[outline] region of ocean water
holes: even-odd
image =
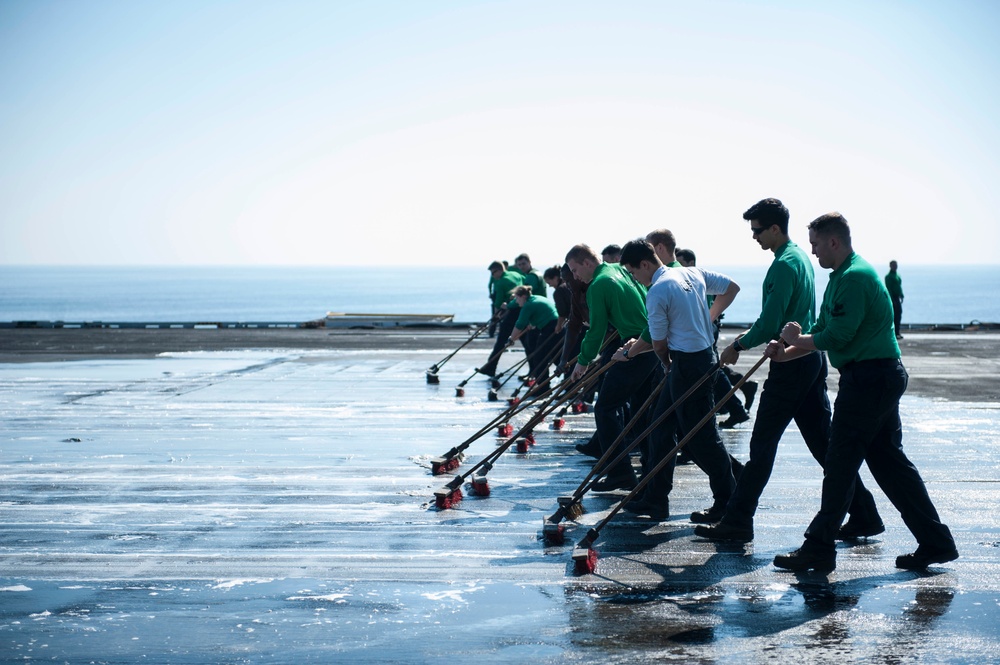
[[[324,317],[327,312],[453,314],[456,321],[479,322],[489,318],[488,272],[480,267],[72,267],[0,266],[0,321],[131,322],[303,322]],[[910,266],[900,271],[905,295],[903,323],[965,324],[974,321],[1000,323],[1000,266],[934,266]],[[737,281],[743,289],[725,316],[728,323],[751,323],[759,313],[761,284],[767,265],[753,266],[725,266],[717,268]],[[827,282],[827,271],[817,270],[818,300]]]

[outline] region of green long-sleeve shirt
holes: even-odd
[[[789,241],[775,252],[774,258],[766,274],[762,287],[762,306],[760,315],[751,327],[740,339],[740,347],[749,349],[777,338],[786,323],[794,321],[800,324],[804,333],[809,333],[815,322],[815,280],[813,267],[806,253],[793,242]]]
[[[872,266],[853,252],[831,275],[824,296],[818,319],[813,329],[813,341],[818,349],[827,351],[831,364],[837,369],[852,361],[900,358],[900,352],[894,333],[892,305],[884,283]]]
[[[494,282],[493,289],[493,302],[495,307],[499,308],[512,299],[512,291],[523,283],[523,276],[519,273],[513,270],[507,270]]]
[[[616,329],[623,340],[638,336],[647,328],[647,315],[643,290],[620,264],[601,263],[596,269],[587,291],[586,297],[590,315],[590,326],[582,342],[578,362],[582,365],[587,365],[595,359],[599,353],[609,324]]]
[[[532,294],[544,297],[547,296],[547,285],[538,271],[532,270],[526,273],[522,273],[519,269],[517,272],[522,275],[524,284],[532,287]]]
[[[516,328],[523,330],[531,326],[539,330],[545,327],[552,322],[557,320],[558,314],[553,302],[543,296],[531,295],[526,301],[515,324]]]
[[[904,296],[901,285],[901,279],[899,276],[897,271],[891,270],[884,278],[885,285],[891,297],[896,300],[901,300]]]

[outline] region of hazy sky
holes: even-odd
[[[776,196],[791,208],[793,238],[806,245],[805,224],[822,213],[839,209],[852,224],[856,249],[872,261],[997,263],[1000,255],[1000,1],[817,2],[621,1],[588,2],[300,1],[2,0],[0,12],[0,264],[481,264],[527,251],[540,267],[559,262],[572,244],[585,241],[597,249],[666,226],[698,253],[700,265],[765,262],[740,214],[761,197]]]

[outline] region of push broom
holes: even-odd
[[[509,407],[518,407],[529,408],[537,403],[542,403],[542,410],[550,406],[553,398],[558,395],[560,391],[572,389],[575,394],[577,388],[572,388],[568,377],[563,379],[562,383],[554,388],[549,387],[552,375],[540,383],[535,383],[529,388],[523,400],[517,397],[516,392],[508,401]],[[513,427],[509,422],[499,428],[498,435],[503,436],[510,436],[513,431]],[[535,444],[533,433],[529,431],[526,437],[527,444]],[[526,447],[518,443],[518,452],[527,452]],[[555,406],[543,413],[542,419],[551,413]],[[560,400],[560,405],[564,400]]]
[[[528,381],[519,386],[508,400],[509,406],[516,406],[522,401],[518,396],[519,391],[526,385],[529,385],[528,391],[523,400],[539,400],[547,398],[552,392],[547,389],[555,375],[550,374],[548,378],[540,383],[532,383]],[[501,427],[500,436],[509,436],[513,429],[508,424],[508,428],[505,432]],[[563,406],[560,412],[560,416],[564,415],[569,406],[568,404]],[[553,358],[560,349],[557,348],[553,350]],[[565,380],[558,388],[568,385]],[[558,426],[554,426],[553,429],[561,429],[561,424]]]
[[[526,356],[510,368],[511,374],[502,381],[499,381],[498,374],[495,378],[487,397],[488,401],[498,401],[498,392],[509,380],[515,376],[517,372],[527,363],[529,362],[529,358]]]
[[[586,408],[583,395],[579,394],[580,401],[570,401],[563,405],[559,412],[553,420],[552,424],[552,428],[556,430],[562,429],[565,425],[565,416],[572,410],[574,414],[586,413]]]
[[[438,384],[439,380],[438,373],[441,368],[462,349],[474,340],[488,328],[492,324],[499,319],[499,311],[489,321],[473,332],[468,339],[452,352],[441,360],[431,366],[426,372],[426,379],[428,384]]]
[[[470,481],[470,493],[479,496],[489,496],[490,490],[486,477],[497,459],[526,433],[530,436],[531,430],[547,415],[546,407],[555,401],[569,399],[576,390],[568,391],[560,398],[555,390],[549,398],[548,404],[542,406],[534,416],[514,434],[478,463],[463,474],[452,479],[443,489],[435,491],[435,504],[440,509],[450,508],[462,499],[461,489],[463,482],[478,471],[480,472]]]
[[[543,519],[543,538],[547,544],[563,544],[563,526],[560,522],[565,518],[576,519],[586,512],[581,502],[582,497],[589,488],[588,482],[602,473],[605,468],[611,468],[606,464],[609,458],[628,434],[643,417],[665,386],[666,376],[651,393],[647,399],[628,422],[608,449],[595,464],[574,493],[570,496],[561,496],[557,499],[559,506],[557,510],[553,515]],[[629,447],[613,461],[615,465],[635,448],[644,437],[645,433],[635,439]]]
[[[577,399],[596,383],[599,374],[592,374],[583,378],[574,385],[569,379],[568,375],[556,389],[570,389],[573,394],[553,405],[545,405],[546,411],[542,418],[552,414],[562,404],[557,421],[562,421],[558,426],[554,420],[553,429],[560,429],[564,422],[562,418],[573,399]],[[552,392],[546,388],[556,375],[551,374],[541,382],[530,384],[526,383],[519,387],[508,401],[509,404],[514,405],[522,401],[517,398],[517,393],[526,385],[530,385],[523,400],[530,400],[539,401],[547,398]],[[529,444],[534,444],[533,434],[529,432],[526,438]],[[518,452],[527,452],[519,443]],[[511,430],[501,434],[509,434]],[[610,368],[610,364],[603,369]]]
[[[607,464],[602,465],[602,461],[606,458],[607,453],[595,464],[592,470],[572,495],[558,497],[559,509],[551,516],[543,520],[543,538],[546,544],[558,545],[564,543],[562,519],[576,519],[586,511],[581,502],[584,495],[589,492],[601,469],[614,467],[673,413],[692,394],[718,371],[720,365],[716,364],[680,396],[641,433],[632,441],[634,442]],[[623,433],[610,448],[608,452],[613,451],[623,437]],[[665,388],[667,377],[665,376],[660,388]]]
[[[462,499],[461,488],[465,480],[481,469],[483,470],[472,482],[472,492],[481,496],[489,495],[489,490],[486,475],[500,455],[512,446],[523,434],[532,430],[552,410],[576,394],[577,390],[595,380],[612,365],[608,364],[594,372],[589,381],[582,381],[575,388],[563,391],[561,397],[558,390],[553,390],[547,404],[542,406],[535,415],[512,436],[508,439],[466,472],[454,478],[441,489],[435,491],[435,505],[440,509],[451,508]],[[569,382],[568,378],[565,383]]]
[[[432,475],[440,475],[451,472],[461,464],[464,452],[471,444],[491,428],[501,423],[498,428],[497,436],[508,437],[513,433],[513,426],[508,422],[504,422],[531,406],[530,401],[522,404],[512,404],[503,412],[463,443],[453,448],[443,455],[431,460],[432,470]],[[602,345],[602,351],[614,337],[608,334]],[[589,387],[595,380],[581,379],[581,383],[586,380]],[[544,398],[548,394],[539,396]]]
[[[495,426],[499,425],[498,436],[509,436],[513,430],[512,426],[505,422],[515,415],[530,407],[530,403],[522,405],[510,405],[502,412],[492,419],[484,426],[460,444],[452,448],[440,457],[432,458],[431,462],[433,475],[440,475],[456,469],[460,464],[465,450],[474,442]]]
[[[543,402],[526,427],[522,427],[521,431],[515,437],[517,453],[526,453],[529,446],[535,444],[533,430],[534,426],[541,422],[562,404],[576,397],[582,392],[589,389],[603,371],[610,368],[610,364],[581,381],[574,384],[569,376],[564,378],[563,382],[554,389],[529,397],[535,402]],[[542,390],[551,378],[532,387],[529,391]],[[508,425],[509,429],[500,433],[504,435],[510,435],[514,429]]]
[[[517,375],[518,370],[522,368],[525,363],[530,363],[544,348],[538,347],[531,352],[526,354],[526,357],[515,365],[500,372],[493,377],[491,394],[504,386],[509,380]],[[546,365],[550,364],[552,359],[555,356],[554,349],[545,357]],[[506,374],[508,375],[501,383],[500,379]],[[525,381],[532,379],[529,376]]]
[[[470,376],[460,382],[456,388],[456,397],[464,397],[465,393],[464,387],[476,374],[480,373],[478,368],[475,368]],[[491,363],[513,345],[513,341],[508,340],[508,342],[489,357],[486,364],[487,366]],[[496,381],[494,378],[494,384]]]
[[[574,573],[578,575],[588,574],[595,572],[598,555],[594,545],[602,530],[623,508],[626,504],[637,496],[645,487],[678,453],[715,415],[745,382],[768,358],[765,354],[757,362],[733,387],[675,446],[664,458],[643,477],[632,491],[613,508],[609,514],[596,525],[578,542],[573,551]]]
[[[461,463],[464,451],[476,440],[494,427],[499,425],[497,432],[498,436],[506,437],[511,435],[514,427],[508,422],[511,418],[532,406],[534,402],[524,402],[518,404],[510,405],[502,412],[462,443],[452,448],[440,457],[432,458],[431,465],[433,475],[441,475],[457,468]],[[540,397],[546,397],[547,393]]]
[[[536,377],[528,376],[514,392],[509,400],[518,400],[518,394],[523,387],[528,386],[529,391],[525,398],[527,398],[535,387],[535,383]],[[516,366],[509,369],[510,375],[502,382],[490,391],[488,398],[491,401],[497,401],[497,392],[512,378],[517,375]],[[557,346],[550,350],[542,359],[544,362],[543,366],[549,366],[555,357],[562,350]],[[523,366],[526,361],[528,364],[535,355],[544,349],[538,348],[530,354],[519,364]]]
[[[565,425],[565,417],[571,409],[577,414],[586,412],[586,403],[582,400],[578,403],[569,403],[565,404],[557,415],[553,420],[552,427],[555,430],[561,430]],[[617,333],[611,333],[606,336],[602,343],[599,353],[603,353],[607,346],[617,337]],[[576,363],[576,359],[571,359],[568,364]]]

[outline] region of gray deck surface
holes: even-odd
[[[427,385],[423,371],[443,355],[438,348],[266,349],[174,352],[152,357],[86,354],[73,361],[0,363],[0,663],[30,660],[79,663],[511,662],[934,662],[1000,662],[1000,441],[996,401],[953,401],[907,393],[903,400],[904,447],[920,470],[961,551],[961,559],[920,574],[894,569],[894,557],[916,546],[897,514],[871,481],[888,532],[863,544],[840,546],[836,571],[828,575],[783,573],[771,565],[772,556],[795,548],[818,503],[821,473],[793,427],[786,434],[756,518],[756,541],[744,547],[718,545],[695,538],[687,514],[710,504],[707,479],[693,466],[679,467],[669,520],[659,523],[622,514],[602,531],[596,575],[573,576],[570,548],[620,495],[587,496],[588,513],[569,529],[567,546],[547,548],[540,539],[542,518],[581,481],[590,464],[572,448],[592,432],[591,415],[572,415],[561,432],[542,427],[529,454],[505,453],[490,474],[491,497],[467,497],[452,510],[435,510],[432,495],[448,478],[430,476],[429,460],[464,440],[506,405],[486,400],[488,383],[476,376],[459,399],[453,389],[485,355],[484,344],[460,352],[440,373],[441,385]],[[937,363],[941,355],[903,356],[912,374],[933,378],[954,371],[996,376],[996,359]],[[752,422],[724,434],[729,451],[744,460]],[[471,445],[463,470],[502,441],[492,432]],[[439,333],[438,346],[455,348],[464,332]]]

